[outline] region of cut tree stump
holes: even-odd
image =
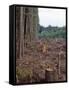
[[[57,81],[58,77],[57,79],[57,74],[55,70],[50,68],[47,68],[45,71],[45,80],[46,82],[50,82]]]

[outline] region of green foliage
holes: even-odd
[[[66,31],[65,27],[54,27],[50,26],[45,28],[46,27],[40,26],[40,29],[38,33],[38,37],[42,38],[40,37],[47,38],[66,38]]]

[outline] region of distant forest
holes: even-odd
[[[57,27],[49,25],[50,26],[46,27],[39,25],[40,27],[38,31],[38,37],[41,38],[64,38],[65,40],[66,36],[66,27],[65,26],[61,27],[59,27],[55,26]]]

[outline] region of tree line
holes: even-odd
[[[66,27],[65,26],[61,27],[54,26],[48,25],[50,26],[46,27],[40,25],[39,24],[40,28],[38,31],[38,37],[40,38],[44,37],[42,38],[66,38]]]

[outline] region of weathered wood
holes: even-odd
[[[20,45],[20,7],[17,7],[16,10],[16,58],[19,59],[20,57],[20,47],[19,49]]]
[[[57,81],[57,75],[56,71],[50,68],[47,68],[45,71],[45,80],[46,82],[50,82]]]
[[[24,24],[23,26],[24,23],[23,18],[24,20],[23,13],[23,7],[21,7],[20,10],[20,59],[24,58],[23,57],[24,51]]]
[[[61,63],[61,56],[64,57],[64,52],[60,51],[58,55],[58,80],[61,74],[61,69],[60,71]]]
[[[46,68],[45,75],[45,79],[48,83],[50,80],[50,82],[54,80],[53,74],[54,74],[52,69],[48,68],[47,70]]]
[[[29,41],[29,43],[32,43],[32,41],[35,41],[37,36],[37,33],[36,35],[39,26],[38,21],[39,23],[38,18],[38,9],[37,8],[25,7],[17,7],[16,10],[16,58],[19,59],[23,59],[24,52],[24,48],[26,48]]]

